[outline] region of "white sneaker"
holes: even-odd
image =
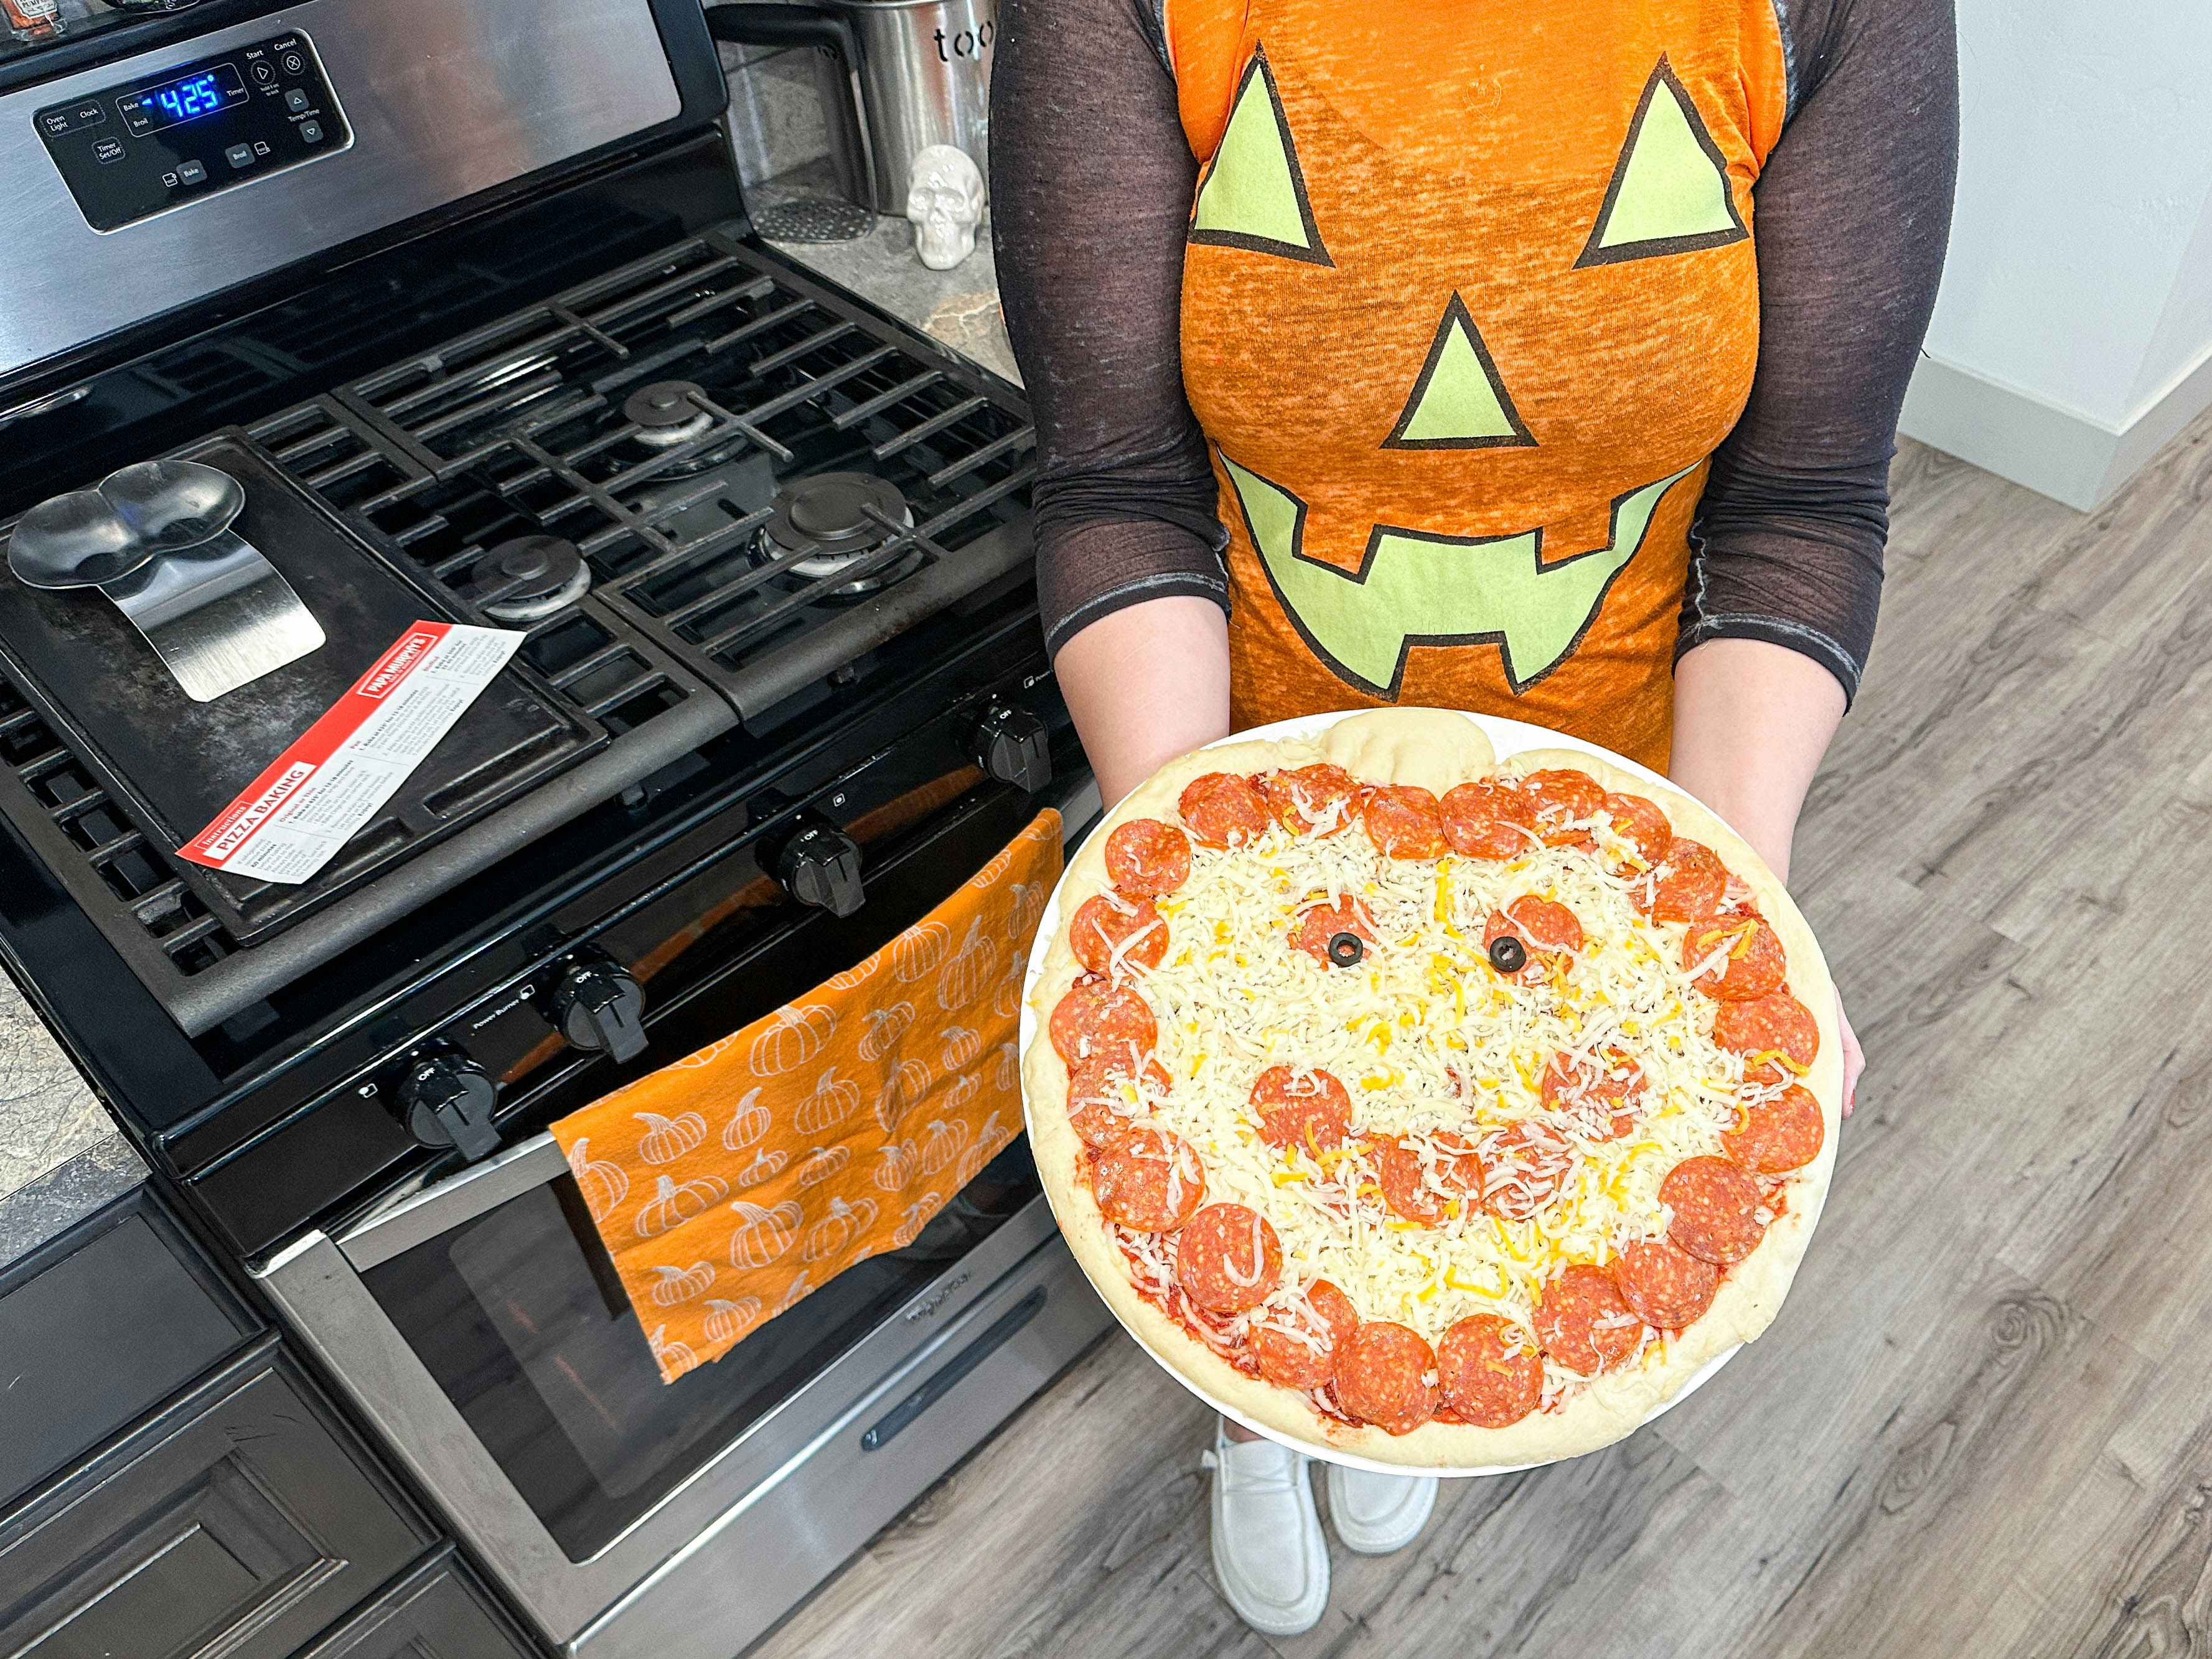
[[[1352,1550],[1364,1554],[1387,1554],[1404,1547],[1417,1537],[1432,1513],[1439,1483],[1437,1478],[1384,1475],[1331,1464],[1326,1475],[1331,1520],[1341,1540]]]
[[[1329,1562],[1304,1457],[1271,1441],[1231,1442],[1218,1422],[1214,1447],[1201,1460],[1215,1474],[1211,1497],[1212,1554],[1218,1581],[1226,1600],[1252,1630],[1268,1636],[1295,1636],[1314,1627],[1326,1609],[1329,1590]]]

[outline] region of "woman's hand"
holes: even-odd
[[[1671,779],[1721,815],[1748,842],[1787,885],[1796,823],[1807,789],[1844,710],[1842,687],[1826,669],[1809,657],[1764,641],[1731,638],[1711,641],[1686,653],[1676,666]],[[1862,1050],[1838,997],[1836,1017],[1844,1054],[1843,1112],[1849,1116],[1863,1065]]]

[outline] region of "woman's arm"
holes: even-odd
[[[1887,525],[1887,476],[1899,408],[1932,309],[1948,232],[1956,154],[1956,64],[1948,0],[1796,0],[1783,10],[1796,30],[1792,115],[1754,190],[1763,326],[1759,365],[1747,411],[1716,458],[1693,534],[1697,551],[1677,648],[1672,776],[1728,819],[1786,882],[1797,816],[1811,780],[1857,685],[1872,640]],[[1844,1018],[1844,1110],[1850,1109],[1863,1060]]]
[[[1077,633],[1056,656],[1054,668],[1107,805],[1116,802],[1168,760],[1229,733],[1229,665],[1225,616],[1217,605],[1202,599],[1178,597],[1153,600],[1115,611]]]

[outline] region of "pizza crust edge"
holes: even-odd
[[[1502,1430],[1431,1422],[1402,1437],[1322,1416],[1304,1395],[1242,1373],[1139,1295],[1079,1170],[1081,1146],[1067,1118],[1066,1071],[1048,1041],[1048,1015],[1082,971],[1067,942],[1068,925],[1084,900],[1109,888],[1103,849],[1113,828],[1137,817],[1179,822],[1176,804],[1185,784],[1208,772],[1257,773],[1333,760],[1364,781],[1413,783],[1437,791],[1498,768],[1490,741],[1471,718],[1451,711],[1383,708],[1338,721],[1322,741],[1253,741],[1202,750],[1169,763],[1117,805],[1085,842],[1060,885],[1059,930],[1048,946],[1031,1000],[1036,1030],[1022,1063],[1032,1153],[1060,1232],[1091,1282],[1149,1354],[1178,1379],[1251,1422],[1325,1456],[1340,1452],[1416,1471],[1542,1464],[1597,1450],[1631,1434],[1715,1358],[1762,1334],[1779,1310],[1816,1224],[1830,1182],[1840,1127],[1841,1052],[1835,993],[1810,927],[1765,863],[1715,815],[1686,794],[1577,750],[1538,748],[1510,757],[1518,769],[1571,765],[1614,790],[1641,794],[1660,805],[1678,832],[1709,845],[1747,886],[1785,947],[1789,989],[1814,1013],[1821,1048],[1803,1085],[1821,1105],[1823,1146],[1814,1162],[1792,1175],[1789,1205],[1753,1255],[1729,1271],[1711,1309],[1670,1346],[1663,1364],[1627,1374],[1601,1376],[1560,1412],[1536,1413]]]

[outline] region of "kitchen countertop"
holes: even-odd
[[[15,1261],[144,1179],[146,1170],[56,1040],[12,981],[0,974],[0,1267]],[[780,251],[1012,382],[1020,384],[1000,312],[988,221],[980,230],[975,253],[951,271],[931,271],[915,256],[913,229],[903,218],[879,216],[868,235],[843,243],[775,243]],[[759,192],[764,203],[794,193],[770,189]]]
[[[988,219],[979,229],[975,252],[951,271],[931,271],[915,256],[913,228],[902,218],[878,216],[872,230],[857,240],[836,243],[774,242],[778,251],[854,292],[1017,386],[1022,384],[1007,338],[1000,307]],[[757,192],[763,204],[788,198],[794,192],[769,186]]]
[[[0,973],[0,1267],[19,1258],[144,1179],[146,1168],[117,1130],[104,1108],[14,982]]]

